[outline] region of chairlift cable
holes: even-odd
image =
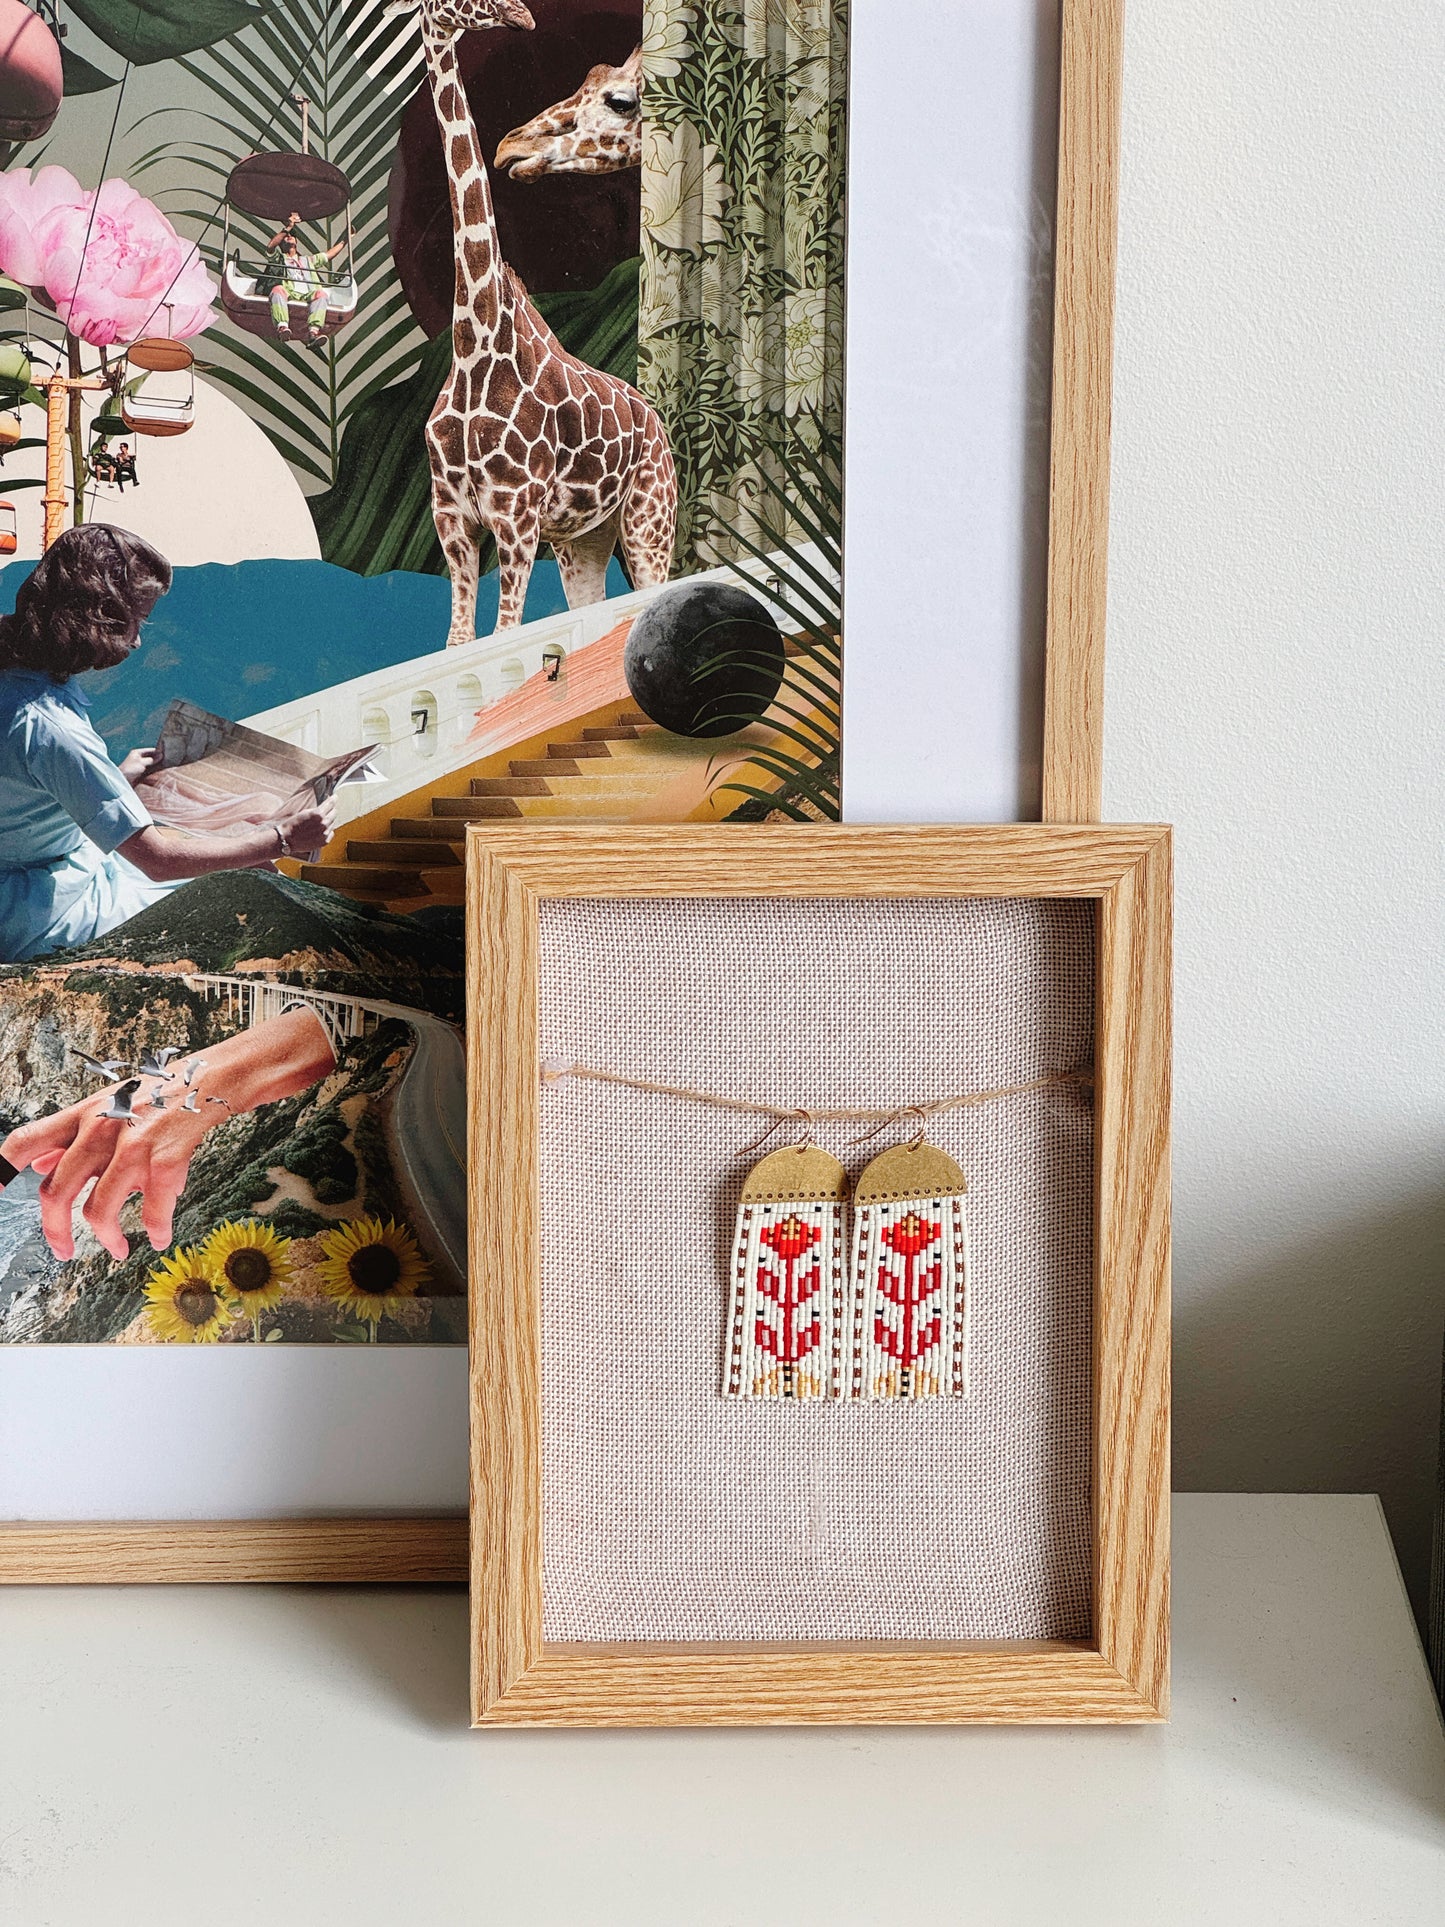
[[[101,191],[104,184],[123,103],[126,87],[133,63],[127,58],[120,80],[112,122],[89,215],[75,282],[67,308],[65,323],[67,333],[72,333],[71,324],[86,266],[87,254]],[[142,15],[142,5],[137,1],[132,31],[133,40],[138,33]]]
[[[327,8],[323,3],[317,29],[289,84],[282,92],[258,138],[257,151],[270,134],[281,111],[282,101],[289,99],[302,78],[307,65],[316,51],[327,22]],[[166,305],[169,295],[189,262],[191,256],[186,256],[144,323],[140,334],[145,334],[160,309]],[[198,259],[202,242],[213,226],[226,197],[224,188],[217,197],[210,215],[193,243],[192,251]]]

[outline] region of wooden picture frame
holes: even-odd
[[[1110,412],[1123,0],[1061,0],[1061,28],[1042,783],[1044,822],[1092,823],[1100,811]],[[454,1581],[466,1575],[467,1520],[450,1516],[254,1520],[0,1523],[0,1584],[260,1581],[321,1582]]]
[[[471,1270],[489,1284],[471,1300],[473,1721],[479,1725],[609,1725],[957,1721],[1154,1721],[1166,1716],[1168,1659],[1168,1135],[1170,1056],[1171,845],[1168,829],[1150,826],[1031,826],[793,830],[772,826],[650,829],[477,827],[468,843],[469,1155],[473,1177]],[[539,1224],[539,906],[550,899],[1066,897],[1096,900],[1096,998],[1092,1437],[1092,1638],[1078,1641],[779,1644],[547,1644],[542,1636]]]
[[[1106,613],[1114,290],[1117,247],[1118,158],[1124,0],[1062,0],[1057,191],[1055,227],[1053,344],[1041,807],[1044,823],[1097,822],[1102,810],[1104,651]]]

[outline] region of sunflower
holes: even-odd
[[[200,1262],[213,1273],[218,1287],[237,1301],[242,1312],[256,1325],[263,1310],[279,1302],[291,1277],[290,1240],[277,1234],[270,1226],[254,1219],[228,1222],[214,1230],[200,1250]]]
[[[410,1231],[392,1220],[368,1217],[349,1221],[321,1235],[318,1241],[323,1257],[316,1270],[326,1293],[353,1316],[372,1325],[372,1336],[383,1314],[394,1309],[399,1299],[411,1297],[430,1281],[430,1269]]]
[[[235,1306],[220,1287],[215,1274],[204,1262],[196,1247],[182,1247],[150,1274],[145,1286],[146,1314],[151,1331],[164,1342],[214,1343],[235,1317]]]

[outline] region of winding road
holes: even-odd
[[[466,1063],[461,1035],[453,1026],[425,1012],[377,1000],[357,999],[364,1009],[408,1024],[417,1039],[414,1054],[392,1096],[393,1152],[399,1181],[409,1197],[414,1223],[424,1229],[435,1260],[451,1273],[451,1290],[465,1294],[467,1274]]]

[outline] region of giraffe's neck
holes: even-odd
[[[423,36],[433,101],[443,144],[453,222],[455,274],[453,320],[454,337],[475,344],[478,334],[489,335],[496,330],[502,311],[502,265],[488,174],[460,73],[457,55],[458,36],[441,34],[424,21]]]

